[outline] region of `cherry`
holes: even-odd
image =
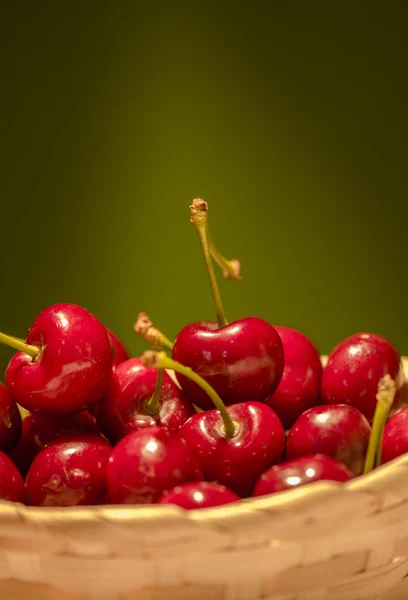
[[[33,413],[26,416],[23,421],[21,439],[17,446],[10,455],[22,475],[25,477],[35,457],[49,442],[62,435],[70,433],[85,432],[98,434],[98,429],[95,418],[87,411],[86,411],[63,417],[55,417],[47,415]]]
[[[297,330],[283,326],[274,326],[280,337],[283,344],[285,364],[281,380],[277,388],[267,403],[278,415],[286,429],[290,428],[301,414],[307,409],[319,404],[321,379],[323,370],[319,353],[309,338]]]
[[[382,463],[386,463],[408,452],[408,407],[406,407],[391,417],[385,426],[383,434],[382,449]]]
[[[344,482],[349,480],[353,477],[351,472],[342,464],[328,456],[317,454],[316,455],[304,456],[273,466],[263,473],[257,482],[253,492],[252,496],[261,496],[290,489],[312,483],[317,481],[330,480]]]
[[[0,499],[10,501],[24,503],[25,499],[25,492],[24,483],[20,473],[12,461],[7,455],[0,451]]]
[[[195,482],[183,484],[172,489],[162,495],[157,502],[159,504],[171,504],[176,505],[188,510],[213,507],[222,505],[239,500],[239,496],[227,488],[215,482]]]
[[[264,404],[257,402],[247,402],[226,407],[218,395],[205,380],[192,370],[167,357],[164,352],[147,351],[141,357],[143,362],[156,368],[168,368],[193,380],[207,393],[217,408],[193,415],[179,430],[179,434],[187,443],[191,450],[196,456],[206,479],[219,482],[242,496],[250,494],[257,479],[267,466],[280,460],[283,453],[285,436],[283,426],[274,411]]]
[[[280,337],[276,330],[264,320],[257,317],[247,317],[228,324],[225,315],[212,263],[208,237],[207,222],[208,204],[202,200],[196,199],[191,206],[192,220],[196,227],[201,244],[212,289],[219,324],[202,321],[188,325],[178,335],[175,341],[172,355],[174,360],[190,367],[208,382],[222,398],[225,404],[229,404],[250,401],[265,401],[274,392],[281,378],[284,364],[283,347]],[[209,408],[211,405],[207,396],[197,385],[180,374],[178,378],[182,389],[193,403],[203,409]]]
[[[16,403],[11,399],[7,389],[4,385],[0,383],[0,450],[8,454],[17,445],[21,437],[22,429],[22,419]]]
[[[57,416],[61,416],[86,409],[100,400],[107,390],[112,372],[112,352],[107,330],[95,317],[84,308],[71,304],[56,304],[42,311],[33,324],[27,336],[27,344],[20,344],[21,350],[10,361],[6,374],[6,379],[10,394],[16,402],[31,412],[39,412]],[[2,335],[0,339],[9,343],[10,337]],[[14,341],[13,346],[20,345]]]
[[[197,469],[197,463],[191,455],[186,443],[182,438],[162,427],[153,426],[130,433],[121,440],[115,447],[109,460],[107,475],[109,498],[112,504],[143,504],[156,502],[164,491],[171,489],[182,483],[202,479],[202,475]]]
[[[286,459],[290,460],[301,456],[317,454],[323,454],[331,457],[346,465],[355,476],[363,473],[364,461],[371,430],[370,426],[366,418],[355,407],[343,404],[329,405],[312,407],[303,413],[296,421],[289,433],[286,444]]]
[[[71,506],[105,504],[107,499],[106,470],[109,458],[112,452],[110,444],[98,435],[86,433],[78,433],[61,436],[50,443],[36,456],[28,472],[26,480],[26,488],[28,503],[34,506]]]
[[[110,340],[113,354],[113,367],[115,368],[116,366],[129,359],[129,355],[127,350],[124,344],[114,332],[108,328],[107,329],[108,335]]]
[[[321,393],[323,401],[329,404],[337,403],[354,405],[371,421],[375,412],[377,388],[380,378],[388,374],[394,379],[397,387],[397,392],[394,406],[398,404],[401,390],[404,380],[402,365],[397,351],[389,341],[378,335],[367,333],[357,333],[347,338],[337,345],[328,357],[328,361],[323,373]]]
[[[132,358],[118,365],[113,373],[110,390],[102,401],[96,408],[95,414],[99,427],[110,441],[114,444],[127,434],[134,431],[154,425],[164,426],[171,431],[176,431],[194,412],[192,406],[184,399],[181,391],[166,372],[158,371],[143,365],[139,358]]]

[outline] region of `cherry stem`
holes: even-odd
[[[208,227],[207,223],[208,219],[208,204],[204,201],[200,199],[194,199],[190,206],[191,216],[191,222],[195,225],[199,238],[206,265],[207,270],[210,281],[217,317],[219,328],[228,324],[224,310],[218,285],[215,274],[214,267],[211,256],[208,232]]]
[[[226,279],[241,279],[241,266],[239,261],[235,259],[228,260],[222,255],[216,247],[213,242],[210,234],[208,230],[207,231],[210,251],[213,258],[217,263],[223,271],[223,274]]]
[[[145,351],[140,358],[143,363],[147,366],[159,369],[170,369],[186,377],[194,382],[206,392],[221,415],[224,426],[224,433],[226,437],[231,438],[235,435],[235,426],[227,410],[225,405],[215,390],[200,376],[191,369],[170,358],[163,352]]]
[[[0,332],[0,343],[7,345],[17,350],[29,355],[35,360],[38,356],[41,350],[36,346],[30,345],[18,338],[13,337]]]
[[[364,474],[368,473],[373,470],[374,466],[378,466],[381,464],[382,444],[384,429],[395,395],[396,390],[395,383],[389,375],[386,375],[378,382],[377,403],[373,421],[364,467]]]
[[[152,396],[145,404],[144,409],[147,414],[151,416],[155,416],[160,412],[161,406],[160,401],[160,397],[163,381],[163,369],[159,368],[157,371],[157,377],[154,392]]]
[[[167,348],[169,350],[173,350],[174,343],[165,336],[161,331],[154,327],[152,322],[145,312],[140,312],[136,323],[134,327],[134,331],[154,348],[157,349]]]

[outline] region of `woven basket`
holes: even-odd
[[[408,533],[408,454],[350,483],[321,482],[278,494],[245,500],[218,508],[187,511],[170,506],[130,507],[111,506],[67,508],[30,508],[7,502],[0,503],[0,600],[61,600],[298,600],[408,600]],[[405,369],[408,376],[408,362],[405,358]]]

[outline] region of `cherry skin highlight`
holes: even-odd
[[[277,388],[267,403],[274,410],[281,420],[285,429],[289,429],[300,415],[307,409],[319,404],[321,380],[323,370],[319,353],[309,338],[297,330],[283,326],[274,326],[281,338],[283,344],[285,364],[281,380]]]
[[[71,304],[58,304],[49,307],[42,311],[33,324],[27,336],[27,343],[40,348],[39,356],[34,359],[20,350],[10,361],[6,374],[6,379],[10,394],[15,401],[30,412],[39,412],[56,416],[62,416],[89,408],[103,397],[107,390],[112,372],[112,352],[107,330],[95,317],[84,308]]]
[[[4,453],[0,451],[0,499],[14,502],[25,503],[25,491],[23,479],[17,468],[9,457]]]
[[[270,465],[276,463],[282,458],[285,437],[283,427],[279,419],[272,409],[262,403],[248,402],[227,407],[228,412],[235,425],[235,435],[230,438],[226,437],[223,432],[223,423],[219,411],[215,409],[194,415],[180,428],[179,433],[186,441],[191,451],[195,454],[202,469],[205,479],[209,481],[216,481],[227,487],[240,496],[246,496],[250,494],[256,481],[263,471]]]
[[[11,398],[7,389],[4,385],[0,383],[0,451],[7,453],[13,450],[20,440],[22,432],[22,421],[20,413],[16,404]]]
[[[334,481],[345,482],[353,478],[352,473],[342,464],[330,457],[317,454],[315,455],[305,456],[273,466],[260,476],[254,490],[252,496],[261,496],[291,489],[318,481],[326,481],[330,480]]]
[[[397,391],[394,403],[394,407],[398,405],[401,389],[404,382],[404,376],[399,354],[392,344],[383,337],[368,333],[357,333],[347,338],[335,347],[329,356],[327,364],[323,372],[321,394],[323,401],[328,404],[340,403],[354,406],[358,409],[371,421],[374,415],[377,402],[376,397],[379,380],[386,375],[389,374],[396,384]]]
[[[106,504],[107,499],[106,470],[109,458],[112,452],[112,448],[108,442],[99,436],[87,433],[77,433],[59,437],[46,446],[35,458],[28,472],[26,480],[26,489],[28,504],[35,506],[72,506]]]
[[[382,463],[386,463],[404,454],[408,453],[408,407],[401,410],[392,417],[385,426],[384,430],[382,448]]]
[[[370,425],[362,413],[352,406],[341,404],[315,406],[307,410],[299,417],[289,432],[286,444],[286,459],[289,460],[308,455],[321,454],[331,457],[347,466],[354,475],[360,475],[363,470],[365,456],[371,431]]]
[[[182,484],[163,494],[156,503],[161,504],[167,504],[176,505],[188,510],[215,507],[233,502],[241,499],[236,494],[227,488],[215,482],[194,482]]]
[[[163,375],[163,381],[160,393],[160,410],[156,415],[150,415],[145,409],[145,405],[154,393],[157,377],[157,370],[143,365],[139,358],[132,358],[118,365],[113,373],[110,389],[96,409],[95,414],[100,429],[114,445],[127,434],[134,431],[155,425],[165,427],[171,431],[176,431],[194,412],[192,405],[184,399],[182,392],[165,371]]]
[[[272,326],[262,319],[255,317],[247,317],[221,327],[215,323],[202,321],[188,325],[178,335],[175,341],[172,355],[173,359],[192,369],[207,381],[215,389],[226,405],[249,401],[265,402],[278,385],[282,375],[284,365],[283,346],[278,333]],[[188,399],[197,406],[203,409],[213,408],[211,401],[202,389],[182,375],[176,375]]]

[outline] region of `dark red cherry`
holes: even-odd
[[[158,504],[171,504],[176,505],[188,510],[213,507],[222,505],[239,500],[239,496],[227,488],[215,482],[194,482],[182,484],[163,494],[158,500]]]
[[[123,362],[129,359],[129,355],[127,349],[124,344],[114,332],[108,328],[107,329],[108,335],[110,340],[113,354],[113,366],[114,368]]]
[[[285,429],[289,429],[300,415],[307,409],[319,404],[321,379],[323,370],[319,353],[309,338],[302,333],[292,328],[281,326],[274,326],[281,338],[284,350],[284,368],[282,377],[277,388],[268,401],[268,405],[275,410],[284,425]]]
[[[95,413],[99,427],[110,441],[115,444],[128,433],[154,425],[164,426],[171,431],[176,431],[194,412],[192,405],[184,399],[182,392],[165,371],[163,375],[163,379],[160,394],[157,414],[149,414],[147,403],[154,394],[157,378],[157,370],[143,365],[139,358],[132,358],[117,366],[112,376],[111,388],[97,408]]]
[[[283,348],[281,340],[276,330],[264,320],[256,317],[247,317],[221,327],[211,322],[199,322],[187,326],[179,333],[174,343],[173,359],[189,367],[207,381],[221,397],[225,404],[233,404],[249,401],[266,401],[278,385],[282,375],[284,363]],[[188,399],[200,408],[207,409],[212,407],[211,401],[203,390],[184,376],[178,374],[177,377]]]
[[[46,446],[35,458],[29,470],[26,480],[26,488],[28,503],[35,506],[72,506],[105,504],[107,499],[106,470],[109,458],[112,452],[112,448],[108,442],[96,434],[78,433],[59,437]]]
[[[11,399],[7,389],[4,385],[0,383],[0,451],[7,453],[13,450],[20,440],[22,431],[22,419],[16,403]]]
[[[15,502],[25,503],[25,492],[24,483],[20,473],[12,461],[7,455],[0,451],[0,499]]]
[[[303,456],[318,454],[329,456],[346,465],[354,475],[360,475],[363,470],[365,456],[371,431],[370,425],[362,413],[354,407],[343,404],[334,404],[314,407],[307,410],[299,417],[291,429],[287,438],[286,447],[286,459],[289,460]]]
[[[404,454],[408,453],[408,406],[394,415],[385,426],[384,430],[382,448],[382,463],[386,463]]]
[[[328,480],[343,482],[350,480],[352,476],[351,472],[342,464],[328,456],[316,454],[317,455],[304,456],[274,466],[267,470],[259,479],[254,489],[253,496],[261,496],[290,489],[312,483],[317,481]]]
[[[398,405],[400,398],[400,391],[404,381],[403,369],[399,354],[393,345],[383,337],[368,333],[358,333],[347,338],[337,345],[328,357],[328,361],[323,373],[321,393],[322,400],[328,404],[340,403],[355,406],[371,421],[374,415],[377,401],[376,397],[379,380],[386,375],[389,374],[396,384],[397,391],[394,403],[394,407]]]
[[[110,503],[117,504],[144,504],[156,502],[164,491],[171,489],[182,483],[203,477],[197,470],[197,462],[192,458],[186,443],[182,438],[162,427],[156,426],[130,433],[119,442],[114,449],[108,465],[107,476]]]
[[[101,399],[107,391],[112,371],[112,352],[107,330],[95,317],[84,308],[71,304],[56,304],[42,311],[33,324],[27,336],[27,344],[31,347],[38,347],[38,356],[34,358],[19,350],[9,363],[6,374],[6,379],[10,394],[16,402],[31,412],[39,412],[56,416],[63,416],[86,409]]]

